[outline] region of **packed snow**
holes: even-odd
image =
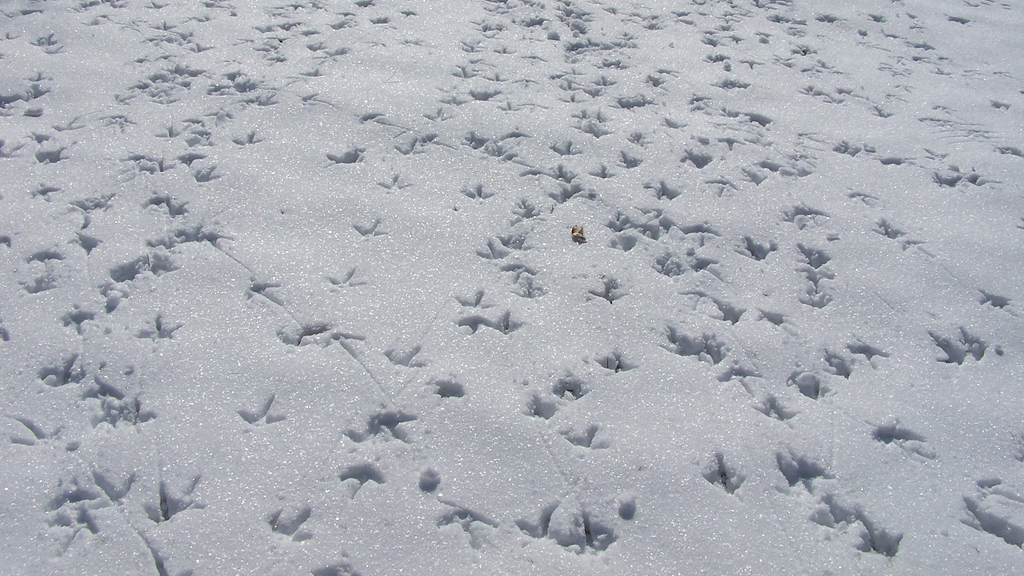
[[[15,575],[355,575],[1024,574],[1024,89],[1024,4],[1010,0],[201,0],[2,0],[0,13],[0,573]]]

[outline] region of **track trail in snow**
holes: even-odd
[[[1021,8],[1010,2],[854,1],[828,7],[796,0],[651,2],[499,0],[230,1],[22,1],[0,5],[0,362],[4,460],[18,464],[2,474],[12,570],[22,574],[85,573],[370,575],[405,569],[429,573],[732,573],[769,568],[774,573],[1010,573],[1024,565],[1024,427],[1020,425],[1024,202],[1024,67],[1004,57],[1020,53]]]

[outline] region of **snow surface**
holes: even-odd
[[[0,3],[0,435],[0,574],[293,575],[498,574],[1024,574],[1024,249],[1024,6],[1013,0],[686,1],[496,0],[202,0],[5,0]]]

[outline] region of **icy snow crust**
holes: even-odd
[[[760,0],[671,2],[490,0],[224,1],[3,1],[0,46],[0,435],[0,571],[4,574],[292,575],[483,574],[1024,574],[1024,386],[1021,307],[1024,269],[1024,8],[1018,2]],[[583,225],[586,244],[571,241],[573,225]]]

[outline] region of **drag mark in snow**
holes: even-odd
[[[31,438],[23,434],[10,434],[9,437],[12,444],[16,444],[28,446],[34,446],[37,442],[47,440],[54,437],[60,430],[59,428],[49,433],[33,420],[27,417],[13,416],[11,419],[16,421],[21,424],[23,428],[27,430],[31,433]]]

